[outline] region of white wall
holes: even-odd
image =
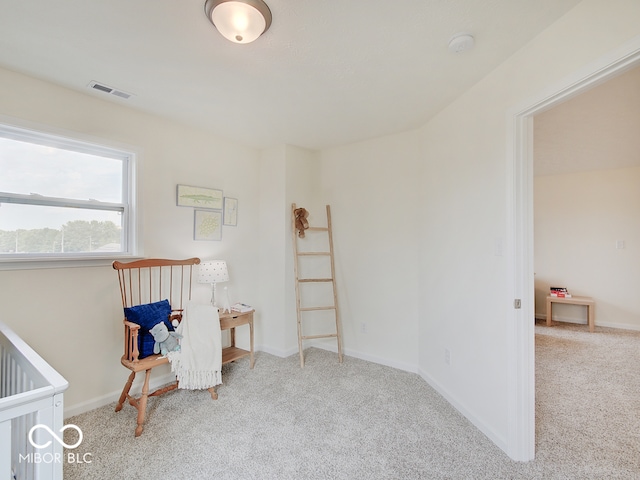
[[[348,354],[415,372],[418,356],[418,296],[426,294],[418,289],[421,242],[419,237],[421,213],[426,205],[421,201],[426,185],[421,181],[423,166],[418,150],[419,144],[416,132],[407,132],[321,152],[322,170],[322,196],[331,205],[339,303],[341,310],[345,350]]]
[[[0,70],[0,115],[98,139],[133,146],[140,154],[140,214],[143,230],[142,254],[148,257],[184,258],[198,256],[204,259],[221,258],[227,259],[231,280],[228,284],[231,300],[257,304],[259,291],[258,276],[259,241],[258,152],[216,137],[211,134],[145,114],[6,70]],[[0,290],[1,318],[71,383],[65,398],[67,412],[116,400],[129,372],[120,363],[122,344],[122,314],[116,274],[110,266],[103,267],[10,271],[0,271]],[[223,189],[225,195],[239,199],[238,227],[224,227],[222,242],[197,242],[193,240],[193,209],[174,205],[177,183]],[[209,287],[197,286],[195,296],[207,302],[210,293]],[[248,345],[248,334],[238,332],[238,345]],[[257,336],[262,334],[258,313]]]
[[[259,212],[260,238],[259,252],[260,294],[259,307],[263,321],[268,327],[264,328],[260,337],[256,336],[256,343],[260,348],[277,355],[284,355],[287,348],[284,323],[286,304],[285,280],[286,276],[286,250],[283,243],[287,229],[286,204],[284,194],[286,187],[286,161],[285,154],[286,148],[282,146],[265,150],[260,155],[260,208]]]
[[[317,153],[294,146],[288,145],[267,149],[261,153],[260,164],[260,308],[264,330],[259,343],[261,350],[280,356],[287,356],[297,352],[297,325],[295,305],[295,287],[293,269],[291,218],[291,204],[295,203],[311,210],[317,200],[318,163]]]
[[[596,302],[596,325],[640,330],[640,297],[637,290],[640,283],[640,197],[640,167],[632,168],[593,171],[571,174],[536,177],[534,184],[535,205],[534,209],[536,292],[536,315],[546,318],[546,299],[550,286],[566,286],[573,295],[592,296]],[[583,306],[557,305],[553,310],[555,319],[586,324],[586,313]],[[616,241],[624,241],[624,248],[616,248]]]
[[[421,130],[424,152],[426,197],[422,209],[422,244],[419,366],[422,376],[437,388],[505,451],[511,452],[507,440],[509,423],[508,392],[511,387],[507,380],[507,319],[513,300],[507,297],[507,273],[505,244],[507,217],[507,177],[508,111],[545,92],[556,93],[553,86],[640,34],[640,2],[630,0],[609,2],[585,0],[435,117]],[[450,350],[450,366],[445,363],[444,349]]]
[[[286,265],[285,288],[286,296],[284,324],[286,343],[289,347],[288,352],[297,351],[298,347],[294,265],[292,238],[292,222],[291,207],[294,202],[297,207],[306,208],[310,214],[308,219],[311,225],[325,224],[324,213],[324,206],[319,204],[319,168],[318,153],[294,146],[286,146],[286,208],[283,212],[286,216],[286,231],[284,244],[286,248]],[[307,330],[303,329],[302,335],[312,334]],[[303,327],[309,322],[304,322],[305,317],[302,313]],[[302,348],[306,348],[310,343],[305,341]],[[299,266],[304,267],[300,262]],[[335,348],[335,342],[332,343]]]

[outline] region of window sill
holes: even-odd
[[[96,267],[109,266],[116,260],[125,261],[131,261],[143,258],[138,256],[122,254],[121,255],[101,256],[52,257],[26,257],[0,258],[0,271],[19,270],[51,269],[62,268]]]

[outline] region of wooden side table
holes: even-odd
[[[582,297],[578,296],[566,297],[557,297],[549,295],[546,299],[546,325],[551,327],[552,313],[552,303],[559,303],[587,306],[587,315],[589,330],[590,332],[594,332],[595,324],[595,315],[594,311],[595,307],[595,301],[590,297]]]
[[[253,369],[254,365],[254,333],[253,316],[254,310],[247,312],[241,312],[219,313],[220,323],[221,330],[230,330],[231,346],[222,349],[222,364],[229,363],[246,356],[250,356],[250,368]],[[235,347],[235,328],[244,325],[249,325],[250,337],[250,349],[249,351]]]

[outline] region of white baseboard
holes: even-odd
[[[343,350],[343,354],[349,356],[374,363],[387,366],[412,373],[418,373],[417,365],[408,364],[403,362],[399,362],[376,356],[350,349],[344,348]],[[318,342],[310,346],[323,349],[337,354],[337,346],[332,344],[325,344]]]
[[[412,373],[417,373],[417,366],[401,362],[394,361],[381,357],[364,353],[354,350],[345,348],[343,351],[344,355],[387,366]],[[298,354],[298,347],[293,347],[287,350],[276,349],[269,347],[261,346],[255,351],[263,351],[266,353],[283,358]],[[307,342],[306,347],[314,347],[333,352],[337,354],[337,345],[317,341],[315,342]]]
[[[277,349],[266,346],[260,346],[255,349],[255,351],[262,351],[269,354],[276,356],[280,358],[285,358],[298,353],[298,349],[295,347],[285,350]]]
[[[66,419],[109,404],[118,401],[125,383],[123,383],[122,388],[92,399],[64,407],[64,418]],[[150,379],[149,387],[151,391],[175,381],[175,376],[172,372]],[[144,379],[144,375],[138,375],[132,385],[130,392],[131,395],[140,395]]]
[[[603,322],[596,322],[596,326],[606,327],[619,329],[636,331],[640,331],[640,325],[619,324],[607,322]]]
[[[610,322],[606,320],[602,321],[597,319],[595,323],[595,326],[635,331],[640,331],[640,325],[622,324],[620,323]],[[587,325],[587,320],[579,318],[572,317],[558,316],[554,314],[554,320],[559,322],[576,324]],[[546,314],[536,314],[535,317],[538,320],[542,320],[546,321]]]
[[[507,454],[508,448],[506,438],[498,434],[475,415],[461,403],[447,390],[425,372],[419,368],[418,373],[425,382],[426,382],[448,401],[453,407],[465,417],[477,428],[494,443]]]
[[[404,370],[405,372],[418,373],[418,369],[417,365],[412,365],[407,363],[394,361],[387,358],[380,357],[348,348],[343,348],[342,353],[347,356],[356,358],[380,365],[384,365],[388,367],[396,368],[399,370]],[[306,343],[306,347],[313,347],[317,348],[338,354],[338,346],[334,343],[327,343],[320,341],[310,341]],[[298,353],[298,349],[296,348],[294,353]]]

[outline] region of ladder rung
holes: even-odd
[[[327,306],[325,307],[302,307],[301,306],[300,311],[310,311],[329,310],[335,310],[336,307],[334,306]]]
[[[311,279],[298,279],[298,282],[304,283],[317,282],[331,282],[334,280],[331,278],[315,278]]]
[[[310,227],[306,230],[317,231],[328,231],[328,227]]]
[[[326,255],[324,256],[330,255],[330,252],[300,252],[296,254],[299,256],[307,256],[322,255]]]
[[[302,336],[302,339],[306,340],[307,339],[329,338],[333,338],[337,337],[337,334],[326,334],[324,335],[318,335],[306,336]]]

